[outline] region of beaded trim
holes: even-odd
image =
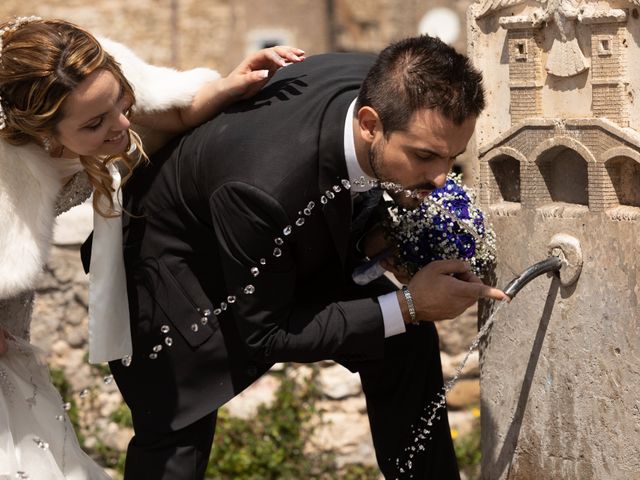
[[[28,16],[24,17],[16,17],[14,21],[10,23],[4,28],[0,30],[0,63],[2,60],[3,40],[3,36],[7,33],[11,33],[16,31],[23,25],[33,21],[41,20],[41,18],[36,16]],[[2,103],[3,98],[0,95],[0,130],[3,130],[6,126],[6,122],[7,118],[3,108]]]

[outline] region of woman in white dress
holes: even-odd
[[[67,22],[22,17],[0,25],[0,479],[77,480],[110,478],[80,448],[58,393],[52,384],[45,364],[36,349],[28,343],[34,284],[47,259],[55,216],[88,198],[92,191],[96,220],[105,221],[119,216],[114,178],[121,171],[125,180],[145,158],[142,142],[148,151],[156,148],[173,136],[209,119],[230,102],[253,95],[280,66],[303,59],[304,51],[289,47],[275,47],[257,52],[246,59],[228,76],[222,78],[213,70],[197,69],[182,72],[146,64],[123,46],[106,39],[97,40],[87,32]]]

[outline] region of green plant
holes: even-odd
[[[472,430],[465,435],[455,438],[454,443],[454,447],[457,458],[460,471],[465,473],[468,480],[478,480],[480,477],[481,451],[480,444],[480,426],[477,418],[473,424]]]
[[[302,382],[293,379],[285,374],[291,368],[285,367],[280,386],[271,405],[261,405],[255,418],[247,420],[230,417],[223,408],[219,413],[214,444],[207,471],[207,478],[224,479],[267,480],[271,479],[330,478],[329,474],[335,470],[334,459],[332,453],[321,451],[312,453],[305,451],[305,447],[313,432],[314,428],[309,421],[316,413],[315,404],[320,395],[316,388],[317,369],[312,369],[312,374]]]
[[[125,427],[133,428],[133,424],[132,419],[131,412],[127,405],[123,401],[120,406],[110,414],[110,420],[118,425]]]
[[[72,387],[66,378],[63,369],[51,367],[50,370],[50,376],[53,384],[60,394],[64,403],[65,401],[68,405],[67,413],[80,443],[82,445],[84,441],[80,427],[80,421],[78,407],[73,395]]]

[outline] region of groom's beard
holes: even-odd
[[[423,182],[407,186],[401,184],[395,179],[383,173],[384,155],[382,142],[371,146],[368,153],[368,157],[369,165],[376,179],[380,182],[391,182],[402,187],[405,190],[413,191],[418,193],[419,198],[407,197],[404,192],[395,193],[391,191],[386,191],[393,199],[395,203],[405,208],[412,209],[417,207],[421,202],[424,197],[428,196],[431,192],[437,188],[432,182]]]

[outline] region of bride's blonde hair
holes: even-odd
[[[118,81],[133,104],[135,100],[133,89],[124,76],[118,63],[107,53],[90,33],[71,23],[59,20],[43,20],[37,19],[23,23],[17,28],[12,28],[11,21],[0,25],[0,31],[5,30],[0,46],[0,107],[3,112],[5,126],[0,131],[0,138],[14,145],[23,145],[30,142],[41,144],[44,137],[55,136],[57,124],[64,116],[64,101],[84,79],[98,69],[109,71]],[[146,160],[139,136],[130,130],[130,145],[135,147],[117,155],[106,157],[81,157],[80,160],[94,188],[93,206],[100,215],[115,216],[112,198],[112,179],[106,165],[115,161],[126,168],[122,186],[127,181],[138,162]],[[108,208],[104,210],[102,198],[107,201]]]

